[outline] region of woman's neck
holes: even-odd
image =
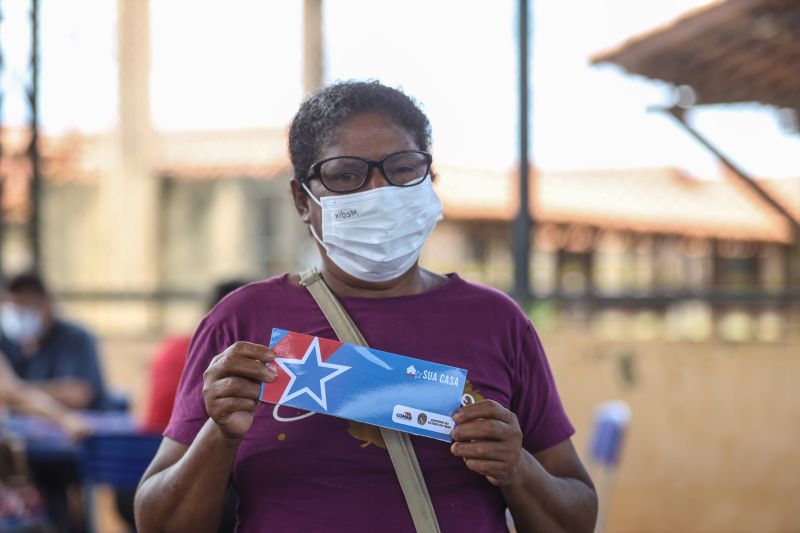
[[[333,292],[340,296],[353,296],[371,298],[384,298],[413,295],[425,292],[440,285],[446,281],[447,277],[425,270],[417,265],[397,279],[379,283],[366,282],[350,276],[336,268],[332,268],[325,264],[322,268],[322,276]]]

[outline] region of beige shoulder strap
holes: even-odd
[[[380,428],[416,529],[417,533],[436,533],[440,531],[433,506],[411,441],[408,434],[385,428]],[[341,341],[366,347],[368,344],[359,330],[336,297],[331,291],[316,268],[312,267],[300,273],[302,285],[307,288]]]

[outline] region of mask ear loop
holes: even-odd
[[[320,239],[315,230],[313,224],[309,224],[309,228],[314,238],[323,248],[328,253],[328,248],[322,240]],[[301,187],[305,190],[308,195],[315,203],[321,207],[321,203],[311,192],[308,188],[305,183],[301,183]]]
[[[301,187],[305,190],[308,195],[318,206],[322,207],[320,202],[311,192],[308,188],[305,183],[301,182]]]
[[[309,224],[309,228],[314,238],[322,247],[326,252],[327,253],[328,252],[328,248],[324,242],[320,239],[315,230],[313,226],[313,224]]]

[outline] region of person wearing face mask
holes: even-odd
[[[38,389],[39,405],[49,405],[52,413],[62,412],[66,414],[63,422],[70,424],[75,420],[73,410],[97,410],[106,408],[106,396],[95,339],[88,331],[55,315],[53,302],[42,279],[35,273],[22,273],[7,280],[4,299],[0,307],[0,351],[28,390]],[[60,530],[74,532],[83,531],[83,526],[79,501],[69,495],[79,493],[80,476],[77,463],[70,456],[31,462],[31,473],[38,487],[44,494],[48,511]],[[44,395],[50,398],[49,402],[41,403]],[[67,426],[68,433],[75,432]]]
[[[0,358],[0,531],[6,531],[3,526],[9,526],[11,532],[20,529],[13,524],[44,522],[44,517],[37,517],[43,509],[39,490],[31,483],[23,444],[13,431],[6,431],[6,412],[43,417],[58,425],[70,439],[76,440],[88,435],[91,430],[90,425],[75,412],[65,407],[45,393],[19,379],[2,356]],[[40,531],[40,529],[31,527],[31,531]],[[50,530],[42,525],[41,531]]]
[[[335,83],[308,97],[290,124],[289,147],[294,176],[290,183],[294,205],[320,250],[322,279],[337,297],[372,347],[468,369],[463,406],[454,416],[453,444],[411,437],[441,531],[506,531],[505,509],[509,509],[519,531],[592,531],[597,503],[594,488],[571,443],[572,427],[561,404],[541,344],[527,316],[509,297],[493,289],[467,282],[455,274],[441,275],[418,265],[422,247],[442,215],[442,207],[433,185],[430,123],[415,102],[402,92],[373,81]],[[247,285],[220,302],[202,321],[194,335],[172,416],[159,451],[141,481],[136,498],[137,527],[139,532],[213,531],[220,516],[226,486],[231,478],[240,497],[237,531],[414,531],[415,527],[381,434],[376,427],[259,402],[260,383],[275,381],[274,353],[266,347],[273,327],[334,339],[336,334],[296,272]]]
[[[74,409],[103,409],[107,402],[95,338],[86,330],[55,315],[53,302],[44,283],[37,274],[23,273],[11,278],[7,283],[5,297],[0,309],[0,350],[6,357],[18,376],[39,388],[64,405]]]

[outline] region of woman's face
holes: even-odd
[[[384,114],[365,114],[354,117],[340,127],[335,133],[331,142],[323,147],[316,160],[345,156],[353,156],[371,160],[380,160],[388,155],[403,151],[420,149],[409,132],[395,123]],[[292,180],[292,190],[296,207],[304,223],[311,225],[318,236],[323,237],[321,207],[301,190],[297,181]],[[378,168],[373,168],[364,187],[357,191],[360,192],[386,186],[391,186]],[[310,192],[317,198],[341,194],[332,192],[325,188],[318,179],[310,179],[308,186]],[[342,271],[328,258],[324,249],[320,246],[320,252],[328,268],[337,272],[339,277],[358,283],[359,282]]]
[[[353,156],[371,160],[379,160],[386,156],[397,152],[420,149],[409,132],[395,123],[387,115],[377,114],[367,114],[354,117],[339,128],[335,133],[332,141],[323,147],[317,158],[319,160],[342,156]],[[318,235],[322,235],[321,226],[321,208],[314,202],[306,198],[299,198],[295,195],[297,207],[305,223],[312,224]],[[386,180],[378,168],[373,168],[366,184],[359,192],[390,185]],[[312,194],[318,198],[337,194],[326,189],[318,179],[311,179],[308,186]]]

